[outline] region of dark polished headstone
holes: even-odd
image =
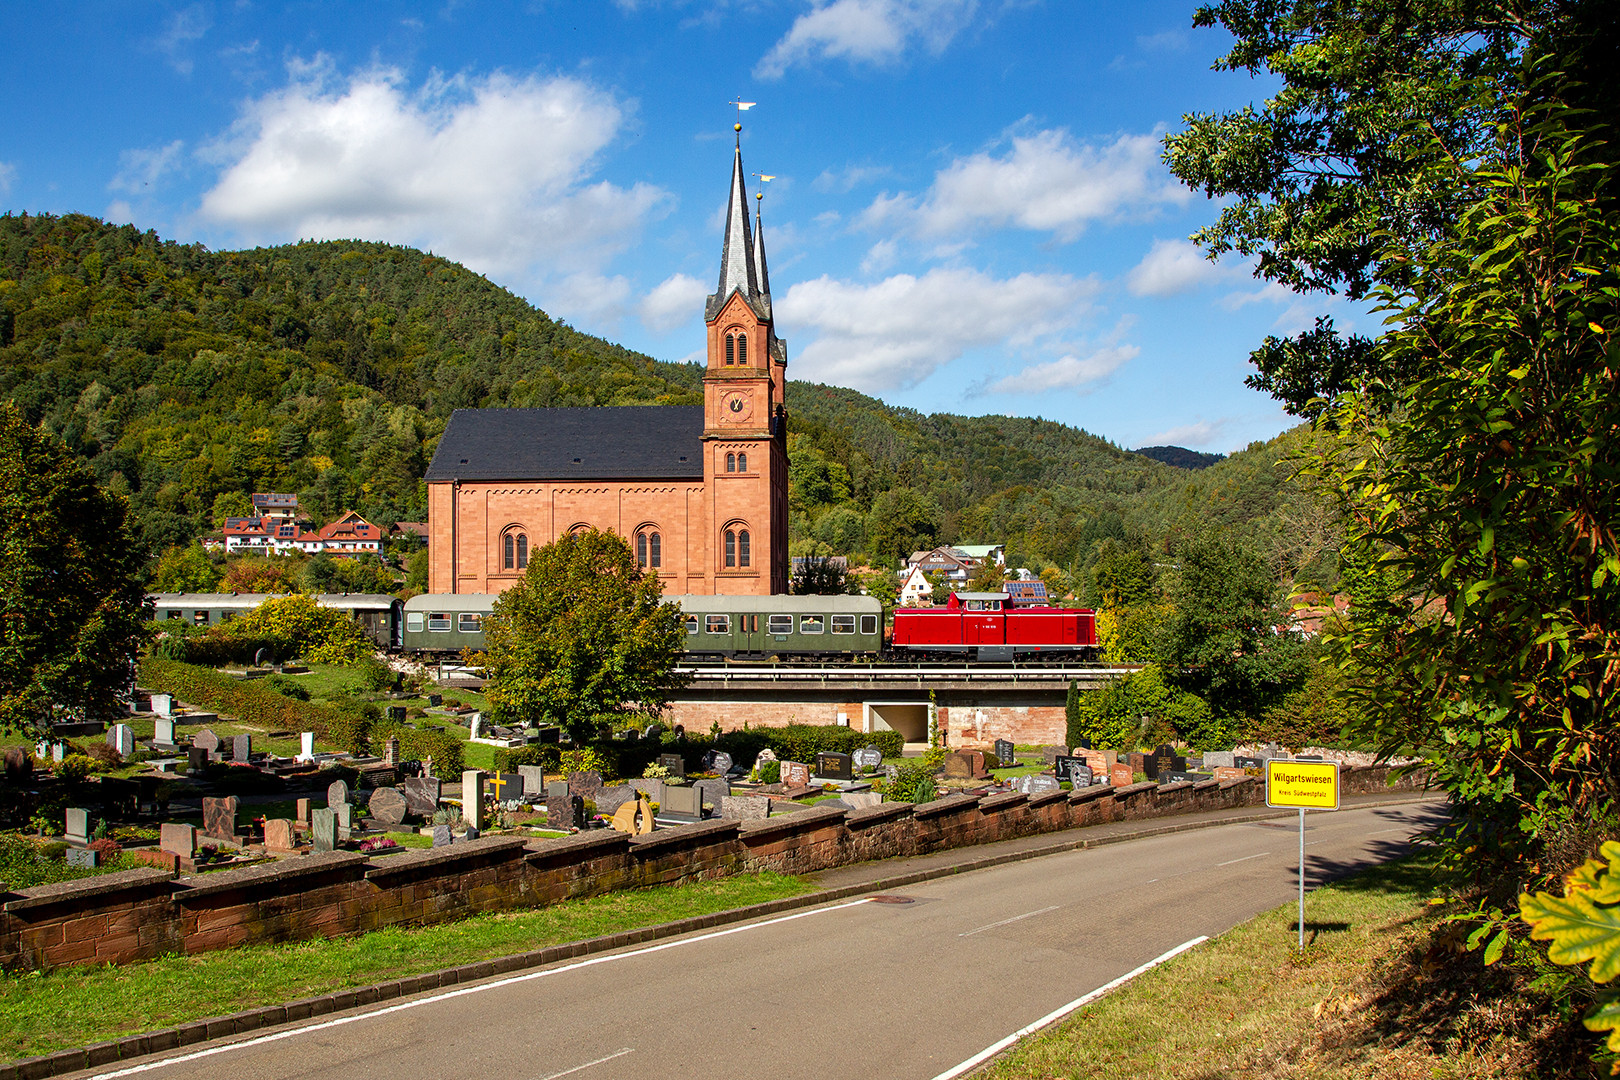
[[[836,752],[818,752],[816,762],[816,775],[827,779],[840,780],[852,780],[854,776],[852,755]]]

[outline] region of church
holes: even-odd
[[[659,575],[664,594],[763,595],[787,593],[789,579],[785,386],[786,346],[774,331],[765,247],[757,208],[751,229],[739,140],[734,159],[717,291],[705,302],[707,353],[703,405],[525,409],[460,409],[452,413],[426,475],[429,509],[429,591],[433,593],[500,593],[522,577],[531,551],[569,532],[595,528],[627,538],[640,566]]]

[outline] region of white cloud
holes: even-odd
[[[1150,216],[1161,204],[1185,204],[1192,194],[1174,180],[1160,162],[1159,134],[1121,135],[1106,145],[1079,144],[1064,130],[1054,129],[1011,138],[1011,148],[999,158],[988,150],[958,159],[936,174],[931,190],[920,200],[908,195],[878,196],[864,214],[865,223],[875,226],[895,222],[927,237],[948,237],[983,227],[1013,226],[1052,233],[1062,240],[1074,239],[1091,221]]]
[[[591,179],[597,155],[619,134],[625,110],[612,96],[575,78],[435,77],[412,93],[396,71],[378,70],[338,79],[325,57],[291,67],[290,85],[249,103],[231,133],[208,150],[224,166],[217,184],[202,198],[201,215],[263,243],[306,238],[363,238],[424,246],[485,273],[557,280],[599,270],[669,198],[663,190],[643,183],[627,188]]]
[[[629,280],[621,275],[606,276],[588,271],[569,275],[549,286],[543,307],[549,311],[563,312],[576,319],[587,320],[598,326],[614,326],[625,315],[629,305],[631,286]]]
[[[894,265],[898,254],[896,240],[886,239],[873,244],[861,262],[861,273],[870,275],[885,272]]]
[[[1146,446],[1159,445],[1174,445],[1192,448],[1213,445],[1221,436],[1230,423],[1229,417],[1210,421],[1201,421],[1173,427],[1149,437],[1140,445]]]
[[[1273,281],[1265,283],[1258,288],[1246,291],[1240,290],[1229,293],[1220,300],[1221,306],[1229,311],[1236,311],[1255,303],[1291,303],[1297,299],[1299,295],[1280,283]]]
[[[158,184],[163,176],[174,169],[180,160],[184,145],[183,140],[176,140],[162,147],[127,150],[121,153],[119,171],[108,185],[109,190],[135,194],[150,193],[149,189]]]
[[[812,183],[812,189],[818,192],[829,193],[846,193],[854,188],[891,174],[893,170],[886,166],[855,166],[851,165],[840,170],[824,170]]]
[[[868,286],[824,277],[794,285],[777,304],[782,324],[806,329],[818,335],[795,359],[795,376],[871,390],[913,386],[972,347],[1029,344],[1073,326],[1089,309],[1089,299],[1098,290],[1095,281],[1058,274],[1023,274],[1000,281],[975,270],[939,268],[921,277],[900,273]]]
[[[1147,255],[1127,274],[1127,286],[1133,295],[1164,297],[1186,292],[1226,276],[1228,271],[1207,259],[1195,245],[1185,240],[1156,240]]]
[[[1055,390],[1076,388],[1103,379],[1141,353],[1137,346],[1126,344],[1102,347],[1083,356],[1066,355],[1056,360],[1028,366],[1016,374],[1004,377],[990,384],[987,389],[989,393],[1038,393]]]
[[[880,65],[894,62],[915,43],[938,56],[968,24],[977,10],[977,0],[811,0],[811,10],[797,18],[785,36],[755,65],[754,76],[764,79],[781,78],[789,67],[823,57]]]
[[[16,167],[10,163],[0,162],[0,197],[4,197],[9,195],[17,174]]]
[[[1139,35],[1136,39],[1136,44],[1141,50],[1149,52],[1184,52],[1191,44],[1189,32],[1183,28],[1173,28],[1149,35]]]
[[[685,274],[675,273],[648,293],[639,306],[640,319],[644,325],[657,332],[667,332],[684,324],[699,314],[707,289],[703,283]]]
[[[208,13],[202,5],[195,4],[173,14],[155,43],[158,50],[166,56],[171,67],[182,75],[190,75],[193,69],[193,62],[186,50],[191,43],[201,39],[211,27],[212,21]]]

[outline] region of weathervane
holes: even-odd
[[[738,144],[740,148],[740,132],[742,128],[741,119],[741,113],[755,106],[756,102],[741,100],[740,95],[738,99],[728,102],[737,108],[738,114],[738,119],[734,126],[734,130],[737,134]]]

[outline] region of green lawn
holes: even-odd
[[[680,886],[617,893],[520,912],[481,916],[434,927],[382,930],[354,938],[238,948],[189,957],[173,956],[126,967],[64,968],[46,974],[0,975],[0,1056],[14,1060],[258,1006],[272,1004],[593,937],[802,894],[813,887],[797,878],[763,872]]]

